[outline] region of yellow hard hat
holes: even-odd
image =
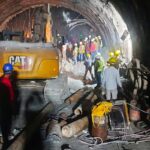
[[[114,52],[109,52],[109,56],[112,57],[114,56]]]
[[[91,58],[89,57],[91,56],[88,52],[87,57],[87,58]]]
[[[114,52],[115,56],[119,56],[120,54],[120,50],[117,50]]]
[[[114,64],[118,61],[117,58],[113,57],[109,59],[108,62],[110,64]]]

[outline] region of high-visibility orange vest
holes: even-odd
[[[46,43],[52,42],[52,27],[50,22],[50,18],[48,16],[47,20],[46,27],[45,35]]]

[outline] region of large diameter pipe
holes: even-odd
[[[46,130],[46,136],[47,136],[51,137],[49,136],[54,137],[52,136],[56,135],[61,139],[62,138],[61,129],[60,125],[59,125],[58,121],[54,120],[51,120],[48,125],[47,129]]]
[[[62,136],[69,138],[79,133],[83,130],[88,127],[89,122],[88,121],[88,117],[83,117],[85,118],[80,119],[69,124],[64,126],[62,129]]]
[[[97,95],[96,95],[94,90],[92,90],[86,98],[86,100],[90,100],[92,102],[96,102],[94,101],[98,99]]]
[[[91,91],[87,96],[85,99],[87,100],[91,100],[91,99],[94,95],[94,91]]]
[[[87,95],[88,93],[92,91],[92,88],[85,87],[81,89],[80,89],[76,92],[70,96],[70,97],[65,100],[65,103],[64,103],[56,108],[55,109],[55,113],[57,113],[61,110],[67,107],[71,104],[77,103],[80,99]]]
[[[94,91],[92,91],[87,96],[84,101],[82,102],[82,104],[81,104],[74,110],[74,113],[76,116],[81,115],[83,113],[83,110],[85,110],[82,105],[84,105],[84,104],[87,105],[89,103],[89,101],[93,103],[97,99],[97,96],[95,95]],[[88,110],[86,110],[86,112],[90,109],[88,108]],[[85,103],[86,103],[86,104]],[[87,107],[86,108],[87,108]],[[83,108],[83,109],[82,108]]]
[[[52,112],[54,107],[53,107],[52,103],[48,103],[41,111],[33,120],[34,121],[30,122],[31,123],[27,125],[21,133],[17,136],[15,141],[9,146],[7,150],[23,150],[25,146],[25,144],[29,142],[32,136],[40,126],[43,121],[48,114]]]
[[[65,103],[70,103],[68,104],[76,103],[77,102],[89,92],[93,89],[91,88],[85,87],[79,90],[68,98],[68,99],[65,100]]]
[[[82,106],[80,104],[74,111],[75,116],[81,115],[83,113],[82,108]]]

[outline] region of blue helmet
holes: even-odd
[[[5,63],[3,67],[3,71],[5,74],[9,74],[12,73],[13,69],[13,68],[12,64],[8,63],[7,63],[6,64]]]

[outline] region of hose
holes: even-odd
[[[138,80],[137,78],[138,83],[138,87],[141,88],[142,84],[142,81],[141,76],[137,75]],[[140,63],[141,62],[137,59],[135,59],[136,64],[136,68],[140,69],[141,68]]]
[[[131,104],[126,102],[129,106],[133,107],[146,114],[149,114],[150,116],[150,113],[147,112],[133,105],[131,105]]]
[[[131,104],[127,102],[126,101],[127,105],[128,105],[132,107],[133,108],[135,108],[144,113],[150,115],[150,113],[147,112]],[[126,97],[126,95],[123,91],[121,91],[122,93],[125,97],[125,98],[129,99],[127,95]]]

